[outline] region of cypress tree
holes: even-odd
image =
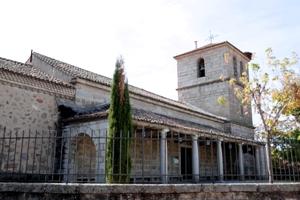
[[[108,131],[108,139],[106,149],[106,181],[109,183],[124,183],[129,182],[131,166],[130,149],[131,138],[132,132],[132,121],[130,101],[129,97],[128,84],[125,79],[124,68],[124,63],[121,57],[116,62],[115,69],[111,91],[110,107],[109,109],[108,122],[109,126]]]

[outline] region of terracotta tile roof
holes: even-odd
[[[138,121],[159,125],[166,126],[172,128],[180,129],[195,132],[201,133],[209,135],[218,137],[227,138],[238,140],[249,141],[255,143],[260,143],[254,140],[244,138],[237,136],[230,135],[222,130],[217,129],[217,128],[202,124],[196,123],[190,121],[184,120],[169,116],[164,115],[141,109],[132,108],[132,114],[133,120]],[[71,123],[74,121],[87,121],[104,118],[107,118],[108,112],[109,104],[104,104],[94,107],[94,113],[91,109],[87,109],[86,112],[74,105],[76,104],[70,105],[64,104],[65,108],[71,105],[73,112],[73,116],[62,120],[67,123]],[[76,113],[75,109],[76,110],[80,110],[80,112]]]
[[[109,104],[105,103],[105,104],[92,105],[88,107],[76,104],[70,101],[63,101],[59,102],[59,108],[62,115],[66,117],[64,121],[82,120],[87,119],[91,119],[98,118],[99,115],[104,116],[104,112],[106,117],[108,114]],[[219,130],[213,127],[184,120],[148,111],[142,109],[132,108],[132,114],[134,119],[138,121],[144,121],[163,125],[167,125],[175,127],[180,125],[181,126],[193,128],[200,128],[208,130],[213,130],[221,132],[223,130]]]
[[[76,77],[89,80],[100,83],[108,85],[112,84],[111,83],[111,79],[106,77],[92,72],[75,66],[49,57],[36,52],[33,52],[33,57],[37,58],[42,61],[65,73],[73,77]]]
[[[193,128],[200,129],[208,131],[212,130],[220,132],[224,131],[222,130],[220,130],[213,127],[202,124],[196,123],[190,121],[184,120],[169,116],[156,113],[149,111],[148,111],[141,109],[137,109],[133,108],[133,118],[136,120],[140,121],[144,121],[157,124],[167,125],[173,127],[180,127]]]
[[[112,79],[83,69],[75,66],[49,57],[36,52],[33,52],[33,57],[38,59],[73,77],[76,78],[80,78],[85,79],[102,84],[109,86],[111,85],[112,81]],[[156,94],[137,87],[130,85],[129,84],[129,89],[130,93],[131,93],[158,101],[164,103],[184,109],[195,113],[222,120],[229,121],[226,118],[219,116],[213,114],[203,110],[203,109],[192,106],[188,104],[170,99]]]
[[[51,77],[47,74],[43,72],[31,65],[15,61],[0,57],[0,69],[1,69],[16,73],[43,80],[67,86],[70,86],[71,88],[71,85],[53,77]]]
[[[214,43],[205,45],[190,51],[174,56],[175,60],[176,59],[182,56],[183,56],[200,51],[202,51],[202,50],[211,48],[220,46],[224,45],[228,45],[237,51],[246,58],[248,59],[246,60],[251,60],[252,53],[248,52],[243,52],[239,49],[229,42],[227,41],[223,41],[225,42]]]
[[[7,59],[3,58],[0,58],[0,79],[5,80],[5,82],[9,84],[16,85],[17,87],[28,88],[32,89],[46,93],[54,94],[61,97],[69,99],[73,99],[75,96],[75,90],[74,86],[57,79],[48,76],[48,74],[44,73],[30,65]]]

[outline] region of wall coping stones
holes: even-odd
[[[65,194],[142,194],[140,193],[149,194],[170,194],[193,193],[212,193],[210,192],[220,193],[241,192],[254,193],[258,192],[261,193],[266,193],[279,192],[283,193],[292,192],[300,193],[300,183],[275,183],[271,184],[267,183],[227,183],[205,184],[86,184],[72,183],[68,184],[64,183],[0,183],[0,193],[10,192],[27,193],[42,193]]]

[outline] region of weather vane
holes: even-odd
[[[210,32],[212,31],[209,31],[209,36],[207,40],[211,42],[210,43],[211,45],[213,41],[217,36],[218,38],[218,35],[214,35]]]

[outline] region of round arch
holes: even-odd
[[[73,140],[74,148],[74,161],[75,171],[76,181],[83,182],[91,182],[95,181],[96,173],[96,146],[94,143],[92,138],[87,134],[83,133],[79,133]]]

